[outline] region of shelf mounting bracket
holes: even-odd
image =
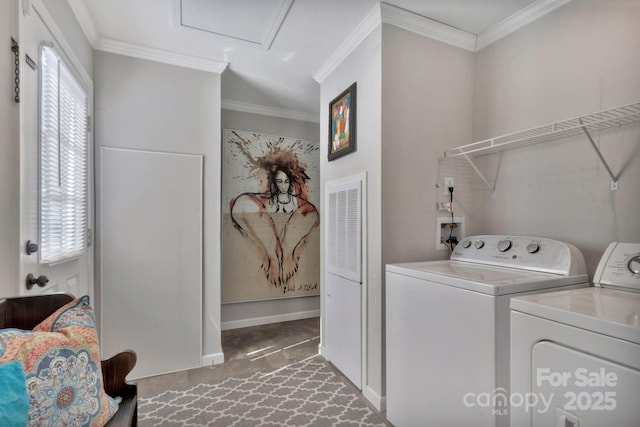
[[[464,157],[471,166],[475,172],[479,177],[485,185],[491,192],[491,198],[495,198],[495,184],[494,186],[490,185],[488,181],[474,163],[472,159],[466,154],[463,154]]]
[[[580,117],[579,121],[584,132],[596,153],[603,164],[612,180],[610,189],[613,191],[618,190],[618,177],[613,173],[606,160],[597,146],[588,130],[585,126],[582,119]]]

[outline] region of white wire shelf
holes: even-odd
[[[447,150],[443,156],[448,157],[454,157],[463,156],[472,158],[477,156],[540,143],[548,142],[586,133],[609,128],[640,122],[640,102],[624,106],[606,110],[584,116],[553,123],[472,143]]]
[[[640,122],[640,103],[635,103],[602,111],[588,115],[549,124],[465,145],[445,151],[444,157],[454,157],[463,156],[469,163],[479,177],[492,192],[492,197],[495,197],[495,182],[492,186],[474,163],[472,158],[478,156],[540,143],[554,141],[581,134],[586,135],[592,147],[602,162],[611,178],[611,190],[618,190],[618,176],[612,170],[591,136],[591,132]]]

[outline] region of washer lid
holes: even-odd
[[[640,344],[640,293],[621,291],[603,288],[591,287],[576,290],[552,292],[513,297],[510,303],[512,310],[522,312],[558,322]]]
[[[491,295],[503,295],[547,289],[556,287],[587,283],[588,279],[586,275],[569,276],[501,267],[489,266],[467,262],[444,260],[397,264],[390,264],[386,266],[386,271],[436,283]]]

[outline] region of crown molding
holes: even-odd
[[[128,56],[151,61],[157,62],[205,71],[217,74],[221,74],[227,67],[229,63],[198,57],[158,49],[141,46],[115,40],[100,38],[95,47],[96,50]]]
[[[533,22],[539,18],[566,4],[572,0],[538,0],[494,25],[478,35],[477,46],[476,51],[480,50],[488,46],[511,33]]]
[[[572,0],[538,0],[494,25],[478,35],[461,30],[383,2],[375,6],[365,18],[312,77],[319,83],[322,83],[357,47],[379,24],[383,23],[395,26],[420,35],[429,38],[473,52],[477,52],[509,34],[527,25],[571,1]]]
[[[269,50],[287,15],[293,3],[293,0],[281,0],[278,10],[276,18],[267,32],[263,41],[262,42],[262,46],[264,50]]]
[[[326,61],[313,77],[318,83],[322,83],[357,47],[370,33],[382,23],[389,24],[435,40],[475,52],[476,42],[476,35],[455,28],[391,5],[382,2],[373,8],[355,29]]]
[[[538,0],[477,35],[463,31],[383,2],[375,6],[313,76],[315,82],[322,83],[362,42],[366,37],[382,23],[392,25],[423,36],[473,52],[477,52],[513,32],[529,24],[571,1],[572,0]],[[86,5],[83,0],[67,0],[85,35],[94,49],[114,53],[221,74],[229,63],[214,60],[140,46],[101,37]],[[286,17],[293,0],[283,0],[279,14]],[[291,113],[300,114],[292,110],[283,117],[282,112],[267,115],[290,118]],[[265,40],[264,44],[270,45],[278,31],[274,31],[270,36],[271,41]],[[302,120],[309,121],[308,117]]]
[[[366,38],[381,22],[380,11],[380,6],[376,5],[358,25],[354,30],[325,62],[317,72],[313,76],[314,80],[321,84]]]
[[[388,24],[417,34],[425,37],[473,52],[476,50],[476,35],[450,26],[425,17],[385,3],[381,3],[381,16],[382,23]]]
[[[97,50],[158,62],[220,74],[226,69],[229,63],[204,58],[187,55],[163,50],[146,47],[101,37],[86,5],[83,0],[66,0],[79,23],[84,33],[92,47]]]
[[[92,16],[83,0],[66,0],[80,25],[91,46],[95,48],[100,38],[99,33],[93,20]]]
[[[221,108],[223,109],[244,112],[282,118],[310,122],[315,123],[319,123],[319,115],[315,113],[303,112],[295,110],[283,109],[242,102],[226,99],[221,99]]]

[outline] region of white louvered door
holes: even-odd
[[[365,174],[327,183],[326,190],[325,216],[326,220],[325,256],[326,270],[325,282],[326,302],[326,357],[359,388],[362,388],[362,217],[362,193],[365,186]]]

